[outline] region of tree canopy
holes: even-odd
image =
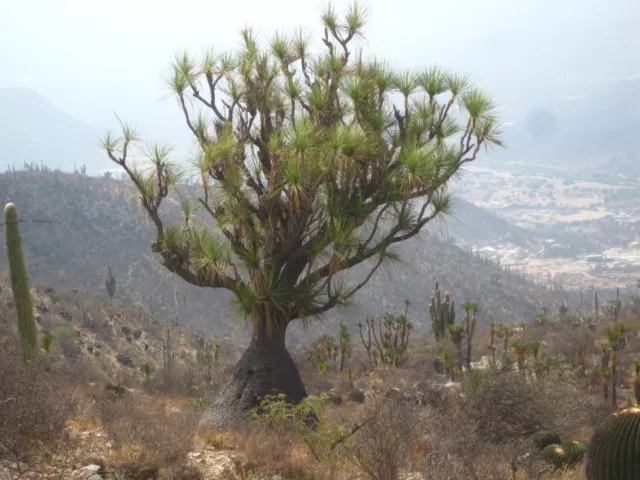
[[[199,59],[187,53],[176,56],[168,82],[195,141],[196,151],[191,162],[199,177],[203,193],[197,201],[182,200],[183,220],[177,223],[161,217],[163,201],[186,173],[167,147],[154,144],[145,150],[150,165],[138,167],[132,159],[132,147],[139,140],[135,129],[123,122],[120,138],[109,133],[102,142],[110,158],[124,169],[139,191],[141,204],[158,231],[153,250],[161,254],[165,267],[193,285],[232,290],[241,313],[266,329],[283,328],[291,320],[312,318],[348,301],[383,264],[397,259],[391,246],[416,236],[429,221],[451,211],[452,199],[447,183],[486,146],[501,145],[499,127],[491,97],[471,85],[469,78],[433,66],[420,72],[395,70],[382,61],[368,58],[355,48],[364,33],[366,11],[354,2],[340,18],[331,5],[323,13],[324,34],[318,53],[313,52],[310,36],[300,30],[290,35],[279,33],[262,46],[251,29],[241,31],[242,46],[236,53],[205,52]],[[348,284],[340,273],[365,261],[368,273],[356,284]]]

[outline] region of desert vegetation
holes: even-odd
[[[28,172],[92,195],[88,185],[119,187],[109,198],[131,226],[135,215],[146,217],[153,229],[133,228],[135,234],[156,236],[150,250],[176,279],[204,292],[226,289],[251,338],[248,347],[186,324],[179,318],[190,300],[173,287],[173,309],[154,311],[131,303],[130,291],[137,286],[108,261],[94,270],[101,293],[36,285],[29,276],[33,263],[22,244],[29,225],[14,202],[6,202],[3,221],[9,281],[0,284],[0,478],[147,479],[487,479],[637,479],[640,453],[635,442],[640,416],[640,326],[637,294],[629,299],[595,290],[574,312],[568,300],[536,303],[536,288],[490,259],[469,251],[464,264],[448,267],[449,277],[436,264],[457,261],[453,254],[432,259],[423,277],[410,279],[416,291],[381,282],[395,297],[393,307],[372,315],[352,310],[345,321],[325,322],[309,342],[286,342],[289,325],[307,326],[365,293],[383,267],[393,267],[401,259],[392,246],[409,243],[453,208],[450,183],[482,150],[502,143],[492,100],[464,76],[432,67],[420,73],[394,71],[383,62],[356,53],[355,42],[364,35],[366,11],[354,3],[342,15],[329,5],[322,14],[321,54],[311,48],[311,36],[278,34],[263,46],[250,29],[243,30],[240,51],[221,55],[209,53],[197,60],[186,53],[175,58],[168,81],[199,150],[193,160],[198,180],[194,186],[184,181],[185,172],[166,146],[146,146],[147,164],[136,163],[140,140],[134,128],[121,121],[121,136],[105,135],[103,148],[134,188],[115,180],[43,171]],[[522,291],[530,292],[528,311],[505,315],[503,305],[514,305]],[[145,289],[152,290],[163,270],[153,268]],[[368,293],[367,301],[382,304],[385,298]],[[459,278],[474,279],[479,287],[472,290]],[[133,191],[140,211],[130,208]]]

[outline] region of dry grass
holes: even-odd
[[[143,395],[126,395],[120,398],[106,394],[97,403],[97,413],[102,427],[107,434],[112,446],[108,460],[115,470],[138,468],[153,469],[157,470],[177,468],[183,466],[191,449],[199,413],[189,408],[178,408],[175,401],[166,401],[160,398]]]
[[[23,463],[30,468],[38,468],[56,455],[65,455],[69,447],[68,439],[65,434],[65,422],[73,411],[73,389],[67,372],[51,368],[50,359],[45,355],[40,355],[30,364],[21,364],[17,337],[5,317],[0,319],[0,388],[0,460]]]

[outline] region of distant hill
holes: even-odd
[[[640,128],[640,78],[619,81],[587,95],[579,95],[554,104],[541,106],[530,111],[516,122],[513,126],[506,129],[505,139],[509,147],[506,151],[497,152],[497,156],[511,158],[515,160],[532,159],[539,163],[560,166],[585,166],[585,160],[591,165],[606,167],[612,158],[623,159],[629,156],[636,164],[640,151],[640,137],[637,133]],[[617,166],[624,172],[625,167],[618,162]]]
[[[446,236],[453,236],[457,241],[470,245],[475,245],[498,241],[504,244],[509,243],[527,250],[536,251],[540,249],[541,242],[534,233],[519,227],[499,216],[487,209],[479,207],[472,203],[461,198],[456,200],[456,207],[452,215],[442,222],[435,223],[431,230],[440,232]]]
[[[234,321],[229,302],[230,296],[227,291],[204,289],[188,285],[165,270],[149,248],[154,236],[153,226],[146,222],[138,207],[136,194],[130,184],[118,180],[55,172],[12,172],[0,176],[0,185],[8,182],[7,200],[16,203],[24,221],[21,225],[25,253],[31,278],[38,284],[89,292],[106,298],[104,283],[109,265],[117,277],[117,300],[143,305],[167,318],[177,318],[181,325],[206,328],[220,335],[246,340],[245,327]],[[464,252],[438,234],[438,227],[433,227],[432,233],[398,245],[396,250],[404,260],[388,272],[375,275],[366,288],[357,295],[351,310],[335,310],[328,315],[325,322],[314,325],[308,333],[298,327],[291,330],[291,338],[301,340],[333,326],[340,319],[348,320],[353,327],[359,320],[388,311],[401,312],[405,298],[412,302],[412,317],[420,329],[430,329],[427,308],[433,289],[434,278],[440,280],[443,290],[450,290],[458,302],[477,301],[483,306],[481,322],[491,318],[508,322],[530,318],[541,306],[560,301],[559,297]],[[349,278],[356,280],[366,274],[361,265],[349,271]],[[175,202],[166,215],[177,215],[179,203]],[[0,257],[0,268],[6,268],[7,260],[3,253]],[[472,232],[483,229],[470,222],[468,229]]]
[[[79,169],[84,163],[89,173],[96,173],[110,166],[104,155],[98,148],[100,135],[104,133],[77,120],[58,109],[35,91],[24,88],[0,88],[0,167],[3,171],[9,165],[21,166],[25,163],[43,163],[53,169],[59,168],[65,171],[73,171],[74,166]]]

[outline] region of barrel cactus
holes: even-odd
[[[615,413],[602,423],[596,430],[592,438],[588,456],[586,472],[588,480],[628,480],[640,478],[640,442],[636,439],[640,438],[640,407],[634,406]]]
[[[567,452],[561,445],[557,444],[551,444],[544,448],[541,453],[543,458],[548,462],[558,469],[563,468],[567,461]]]
[[[33,312],[33,308],[25,262],[23,257],[17,210],[13,203],[8,203],[4,208],[5,234],[12,290],[17,312],[18,327],[20,338],[22,358],[24,362],[30,361],[36,352],[37,346],[36,326]]]
[[[567,459],[566,466],[572,466],[576,464],[581,461],[585,454],[587,450],[587,446],[579,441],[571,440],[573,441],[566,441],[561,444],[562,448],[565,450]]]
[[[587,449],[585,445],[577,441],[566,441],[560,444],[552,444],[545,447],[541,453],[543,458],[550,463],[557,469],[570,468],[579,462],[584,456]]]
[[[531,435],[531,441],[533,445],[537,450],[542,451],[546,447],[553,444],[561,444],[561,439],[560,435],[555,432],[550,431],[546,430],[541,430]]]

